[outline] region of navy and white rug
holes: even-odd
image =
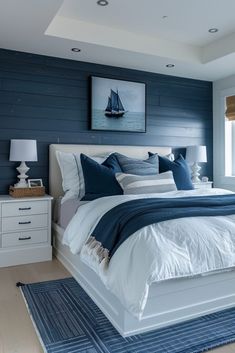
[[[212,314],[180,324],[127,338],[122,338],[112,325],[100,310],[73,278],[68,278],[64,279],[27,285],[21,287],[29,311],[45,353],[195,353],[204,352],[210,349],[235,341],[235,308],[229,309],[218,313]]]

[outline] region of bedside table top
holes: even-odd
[[[53,197],[49,195],[46,194],[46,195],[38,197],[29,197],[15,198],[9,195],[0,195],[0,202],[14,202],[31,201],[49,200],[53,200]]]

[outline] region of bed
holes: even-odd
[[[73,255],[67,246],[62,244],[62,238],[65,230],[57,224],[53,222],[53,243],[55,255],[69,271],[107,317],[122,336],[130,336],[139,333],[174,324],[181,321],[185,321],[199,316],[231,307],[235,305],[235,271],[233,270],[215,273],[205,276],[197,276],[190,278],[182,278],[154,283],[150,286],[147,302],[144,311],[140,320],[131,314],[121,303],[118,298],[107,289],[97,274],[88,266],[82,261],[80,255]],[[84,153],[88,155],[99,153],[114,151],[125,154],[131,157],[145,158],[149,150],[155,153],[165,155],[171,152],[171,148],[166,147],[134,146],[76,145],[50,145],[50,193],[55,199],[63,194],[61,175],[56,156],[56,151],[60,151],[78,153]]]

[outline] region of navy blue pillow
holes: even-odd
[[[81,159],[81,163],[83,171],[85,186],[85,196],[81,199],[86,201],[94,200],[98,198],[106,196],[119,195],[123,194],[123,191],[115,177],[115,171],[109,167],[105,166],[105,163],[109,164],[108,158],[101,165],[92,159],[82,153],[80,157]],[[118,173],[121,170],[117,170]]]
[[[162,173],[170,170],[173,172],[173,176],[178,190],[190,190],[194,189],[191,179],[191,175],[189,167],[187,163],[181,154],[180,154],[178,158],[173,161],[171,161],[166,157],[158,156],[159,158],[159,172]],[[153,153],[149,152],[149,155],[153,155]]]

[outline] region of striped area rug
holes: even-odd
[[[21,288],[29,311],[43,348],[46,353],[195,353],[204,352],[212,348],[226,344],[235,341],[235,308],[222,311],[218,313],[212,314],[180,324],[127,338],[122,338],[112,325],[95,304],[73,278],[68,278],[64,279],[52,281],[26,285]]]

